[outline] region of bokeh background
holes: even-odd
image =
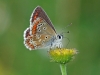
[[[70,39],[70,43],[65,47],[70,48],[76,48],[79,52],[79,53],[71,62],[67,64],[67,69],[68,75],[100,75],[100,0],[0,0],[0,75],[61,75],[59,64],[51,62],[50,61],[48,54],[46,50],[40,50],[30,51],[27,49],[25,47],[23,43],[23,33],[26,28],[29,27],[29,22],[30,16],[34,8],[38,5],[40,5],[46,12],[52,21],[58,33],[62,31],[59,30],[63,29],[63,31],[68,31],[69,29],[70,33],[69,34],[65,34],[63,35]],[[65,27],[72,22],[72,25],[66,28]],[[65,37],[64,39],[66,44],[68,43],[68,41]]]

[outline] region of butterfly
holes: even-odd
[[[54,48],[58,47],[56,48],[61,48],[62,46],[62,41],[63,35],[57,34],[55,29],[52,23],[47,15],[43,9],[39,6],[37,6],[34,10],[31,16],[30,21],[30,25],[24,32],[24,44],[26,47],[27,48],[30,50],[41,49],[42,48],[49,47],[50,49]]]

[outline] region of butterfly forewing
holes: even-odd
[[[56,31],[52,23],[44,10],[39,6],[37,6],[34,10],[31,16],[30,23],[31,25],[37,17],[40,17],[44,19],[48,24],[49,25],[50,25],[55,32],[56,32]]]

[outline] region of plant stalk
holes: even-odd
[[[66,66],[66,64],[60,64],[60,67],[62,75],[67,75]]]

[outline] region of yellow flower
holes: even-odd
[[[63,64],[68,63],[73,57],[73,56],[77,54],[77,51],[75,49],[71,49],[61,48],[57,48],[53,50],[49,50],[49,54],[52,61],[55,62]]]

